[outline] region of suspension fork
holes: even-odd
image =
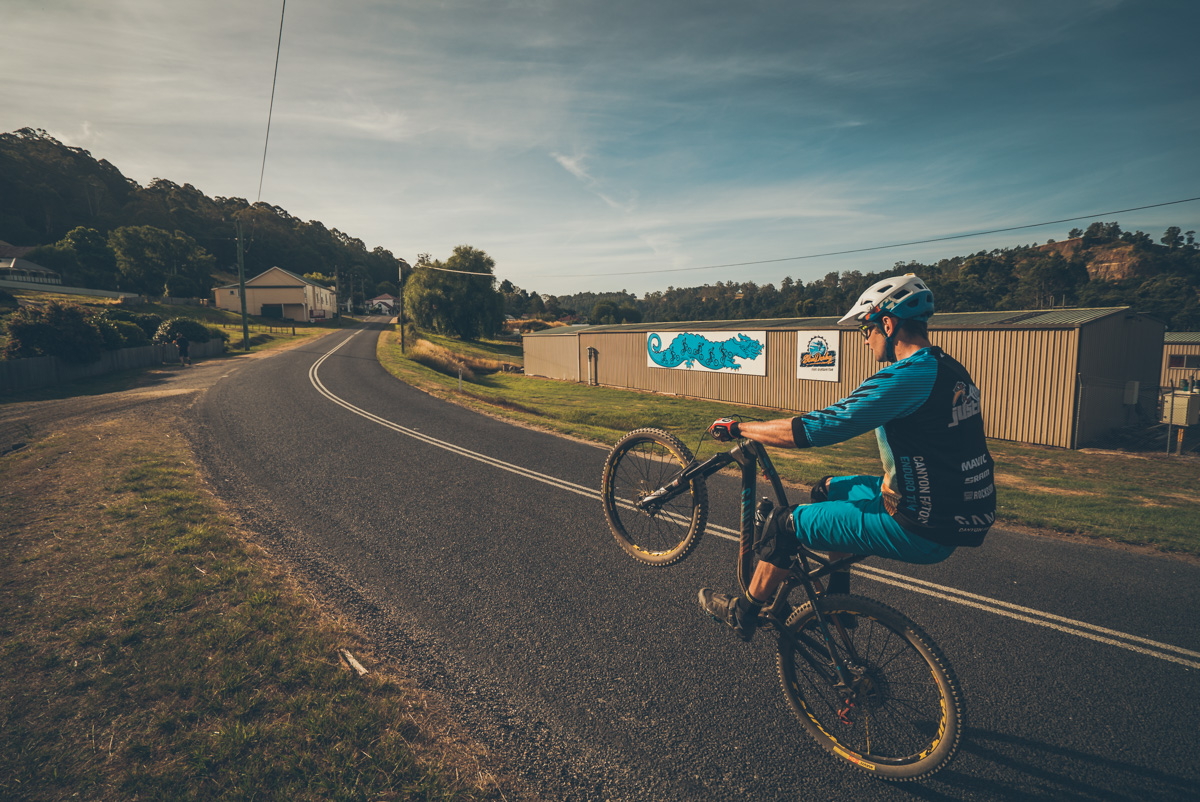
[[[705,478],[723,468],[735,459],[730,452],[721,452],[702,462],[692,461],[663,486],[634,503],[638,509],[652,514],[657,512],[663,504],[686,491],[693,480],[697,478]]]

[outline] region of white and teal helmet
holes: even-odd
[[[911,274],[887,278],[876,283],[863,292],[847,314],[838,321],[838,325],[877,323],[884,313],[904,320],[928,321],[934,312],[934,295],[918,276]]]

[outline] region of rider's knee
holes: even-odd
[[[823,502],[829,500],[828,491],[828,481],[832,478],[832,474],[823,477],[811,486],[810,493],[811,502],[816,503]]]
[[[774,509],[764,524],[754,547],[758,559],[785,570],[790,567],[793,559],[798,552],[800,544],[795,527],[794,506]]]

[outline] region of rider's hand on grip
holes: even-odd
[[[721,442],[728,442],[736,439],[740,437],[739,422],[732,418],[726,417],[715,421],[710,427],[708,431],[715,439]]]

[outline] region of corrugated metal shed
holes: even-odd
[[[930,340],[965,365],[984,394],[984,415],[990,437],[1071,448],[1088,444],[1114,428],[1152,417],[1157,401],[1157,365],[1163,342],[1163,324],[1123,307],[935,314],[930,325]],[[840,356],[837,382],[796,378],[801,332],[837,330],[835,317],[630,324],[572,327],[574,338],[545,331],[525,336],[526,374],[570,379],[564,365],[573,364],[577,381],[798,412],[821,408],[842,399],[879,368],[855,331],[841,328],[831,346]],[[647,334],[653,332],[766,332],[766,376],[662,368],[647,364]],[[569,354],[566,345],[573,341],[576,349]]]
[[[1200,332],[1167,332],[1164,336],[1161,373],[1158,384],[1163,387],[1177,387],[1185,379],[1191,384],[1200,378]]]

